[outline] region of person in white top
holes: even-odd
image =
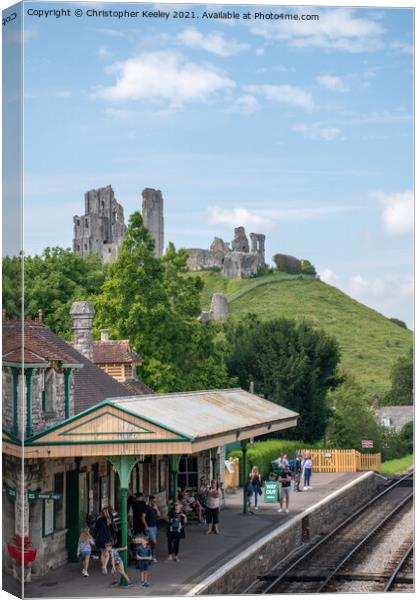
[[[208,527],[207,531],[204,533],[209,534],[213,532],[216,534],[220,534],[219,527],[219,514],[221,495],[221,491],[217,484],[216,480],[212,480],[210,485],[207,491],[206,502],[206,519]]]
[[[310,482],[312,471],[312,463],[311,454],[307,451],[304,456],[304,459],[302,465],[304,484],[304,491],[311,489]]]

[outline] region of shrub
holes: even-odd
[[[400,327],[405,328],[403,329],[408,329],[406,323],[403,321],[397,318],[390,318],[389,320]]]
[[[316,271],[315,267],[311,264],[309,260],[303,259],[301,262],[301,273],[307,275],[316,275]]]
[[[256,442],[252,447],[249,443],[247,446],[247,472],[250,472],[253,466],[257,466],[262,476],[267,478],[272,469],[271,462],[279,457],[283,453],[287,453],[289,457],[293,457],[297,450],[306,448],[311,449],[320,448],[323,446],[322,442],[308,443],[298,440],[269,440],[261,442]],[[228,456],[232,458],[242,458],[242,453],[239,449],[228,452]]]

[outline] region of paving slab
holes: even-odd
[[[312,489],[305,492],[291,492],[290,513],[278,513],[278,504],[261,504],[260,509],[253,515],[245,515],[241,514],[242,494],[240,490],[225,494],[225,505],[220,515],[220,525],[221,535],[204,535],[205,529],[193,521],[186,528],[186,538],[180,542],[179,563],[166,561],[167,555],[165,526],[159,527],[158,538],[157,563],[152,565],[149,572],[150,580],[150,588],[139,588],[139,573],[134,566],[130,566],[128,572],[134,584],[132,588],[128,588],[112,585],[112,575],[102,576],[99,561],[91,561],[89,578],[81,577],[81,564],[71,563],[25,585],[25,598],[69,598],[161,596],[184,595],[213,572],[275,528],[300,513],[361,475],[360,473],[325,473],[312,475]],[[3,589],[16,589],[16,582],[10,581],[10,576],[3,574]]]

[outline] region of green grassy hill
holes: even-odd
[[[377,393],[381,396],[390,387],[389,376],[390,370],[397,357],[407,353],[412,344],[412,332],[395,324],[381,314],[354,300],[336,288],[311,278],[301,280],[292,275],[274,273],[260,278],[244,280],[228,279],[216,272],[203,272],[199,275],[204,279],[205,285],[202,295],[203,308],[209,308],[212,293],[223,292],[229,297],[231,318],[237,320],[249,312],[257,314],[261,319],[280,317],[305,319],[317,327],[323,328],[327,333],[336,337],[340,345],[342,357],[341,363],[344,368],[355,375],[371,394]]]

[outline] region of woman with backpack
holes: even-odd
[[[173,509],[170,510],[167,517],[168,523],[167,531],[168,545],[168,561],[174,561],[179,562],[178,556],[180,539],[185,538],[185,526],[187,522],[187,516],[182,511],[182,505],[180,501],[176,501]]]

